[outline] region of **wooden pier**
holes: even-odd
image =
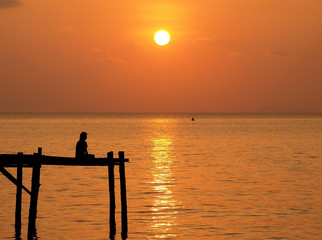
[[[110,230],[110,239],[114,239],[116,233],[115,210],[115,189],[114,168],[115,164],[119,166],[120,185],[121,205],[122,239],[126,239],[128,230],[127,215],[126,179],[125,176],[125,162],[130,161],[124,158],[124,152],[118,152],[118,158],[114,158],[113,152],[108,152],[106,158],[95,158],[90,156],[84,159],[77,159],[69,157],[59,157],[42,155],[42,149],[38,147],[38,153],[34,153],[33,155],[26,155],[22,153],[15,154],[0,154],[0,172],[12,182],[16,185],[16,200],[15,223],[15,227],[16,237],[19,238],[21,234],[21,211],[22,189],[30,195],[30,202],[28,224],[28,238],[31,239],[36,235],[36,229],[37,207],[40,184],[40,170],[42,166],[49,165],[78,166],[108,166],[109,192],[110,214],[109,220]],[[23,168],[32,168],[32,175],[31,190],[22,184],[23,174]],[[17,168],[17,177],[12,176],[5,168]]]

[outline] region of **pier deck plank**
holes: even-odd
[[[48,156],[42,155],[39,159],[39,163],[42,165],[50,165],[73,166],[107,166],[111,163],[111,159],[105,158],[93,158],[89,157],[88,159],[77,159],[72,157],[68,157]],[[18,155],[12,154],[0,154],[0,166],[3,167],[17,167],[18,163]],[[36,159],[34,155],[23,155],[22,160],[23,167],[32,167],[35,160]],[[113,158],[112,163],[113,161],[114,165],[119,165],[119,159],[117,158]],[[129,162],[129,160],[124,158],[124,162]]]

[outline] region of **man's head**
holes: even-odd
[[[80,140],[86,140],[87,138],[87,133],[86,132],[82,132],[80,135]]]

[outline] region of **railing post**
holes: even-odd
[[[16,237],[20,237],[21,231],[21,210],[22,192],[22,169],[23,153],[19,151],[18,156],[17,175],[16,194],[16,203],[15,222],[15,227]]]
[[[122,217],[121,215],[122,221],[122,239],[126,239],[127,238],[128,228],[127,209],[127,205],[126,186],[125,170],[124,157],[124,153],[125,152],[121,151],[117,154],[119,154],[119,167],[120,185],[121,205],[121,209]]]
[[[41,166],[40,161],[42,150],[41,148],[38,148],[38,153],[36,154],[35,152],[34,157],[33,163],[32,178],[31,194],[30,203],[29,213],[28,230],[28,236],[35,236],[36,234],[36,227],[37,207],[38,199],[40,183],[40,170]]]
[[[115,205],[115,192],[114,173],[114,165],[113,152],[109,152],[107,153],[108,169],[109,187],[110,205],[110,238],[113,239],[116,233],[115,211],[116,206]]]

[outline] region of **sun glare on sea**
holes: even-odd
[[[163,46],[168,44],[170,40],[170,35],[167,31],[163,30],[159,30],[161,31],[157,31],[154,36],[154,39],[157,44]]]

